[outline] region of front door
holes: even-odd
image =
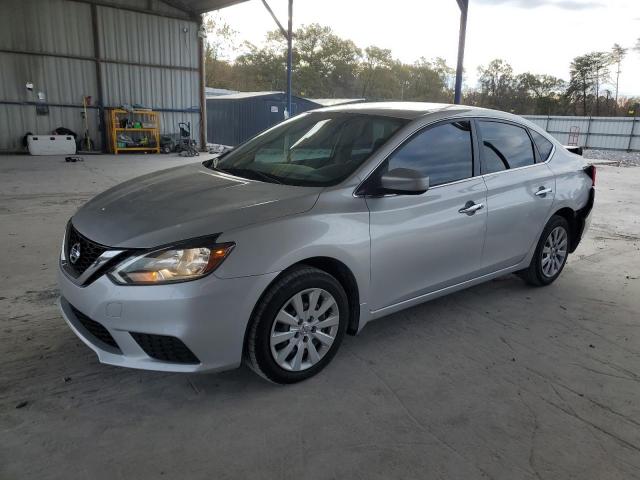
[[[485,183],[481,177],[474,177],[474,165],[471,126],[469,121],[441,123],[428,127],[413,135],[389,157],[373,175],[373,179],[385,171],[397,168],[407,168],[417,170],[429,177],[430,190],[421,195],[398,195],[379,197],[370,197],[366,199],[370,214],[371,256],[371,310],[377,310],[472,278],[480,267],[487,215]]]

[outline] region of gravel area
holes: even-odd
[[[605,162],[612,165],[621,167],[636,166],[640,166],[640,152],[636,151],[632,152],[607,150],[588,149],[584,151],[584,158]]]

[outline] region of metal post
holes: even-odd
[[[627,152],[631,152],[631,149],[634,136],[637,118],[634,114],[632,121],[631,133],[630,131],[628,146],[627,148]]]
[[[588,149],[589,147],[589,139],[591,131],[592,119],[592,118],[590,115],[588,121],[588,126],[586,134],[585,143],[585,149]]]
[[[288,54],[287,63],[287,109],[289,117],[293,116],[292,107],[292,34],[293,36],[292,27],[292,20],[293,4],[293,0],[289,0],[288,5],[288,20],[287,43]]]
[[[95,4],[91,4],[91,13],[93,36],[93,41],[95,64],[95,68],[97,91],[98,124],[97,122],[100,138],[101,151],[107,151],[107,140],[104,113],[104,94],[102,74],[101,53],[101,49],[98,30],[99,26],[97,8]]]
[[[279,28],[282,34],[287,41],[287,77],[286,75],[287,89],[286,93],[287,99],[287,105],[286,109],[289,116],[292,116],[292,99],[291,101],[292,93],[292,39],[293,35],[292,22],[293,0],[288,0],[288,29],[285,30],[266,0],[261,1]]]
[[[454,100],[455,104],[461,104],[463,70],[466,30],[468,6],[468,0],[457,0],[461,11],[460,24],[458,54],[456,74],[456,78]]]
[[[204,152],[207,151],[207,128],[206,105],[206,96],[205,91],[206,87],[205,58],[206,51],[205,46],[205,39],[206,35],[203,31],[203,18],[201,15],[198,24],[198,66],[199,88],[199,100],[200,106],[199,110],[200,122],[200,130],[199,135],[200,151]]]

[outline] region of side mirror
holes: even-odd
[[[419,195],[425,193],[429,187],[429,176],[423,176],[419,171],[403,168],[397,168],[383,174],[380,178],[379,187],[384,194],[413,195]]]

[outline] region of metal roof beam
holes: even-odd
[[[285,39],[289,40],[289,35],[287,31],[282,25],[269,5],[266,0],[262,0],[262,2],[265,7],[270,14],[280,30]]]
[[[159,0],[163,3],[173,8],[177,9],[186,13],[193,17],[197,17],[200,15],[189,6],[183,2],[179,0]]]

